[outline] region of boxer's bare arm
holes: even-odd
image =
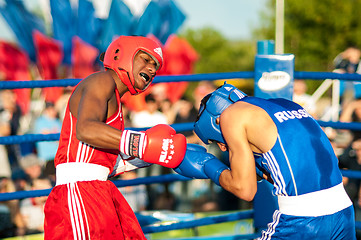
[[[257,190],[257,180],[255,162],[253,152],[264,153],[271,149],[275,142],[277,137],[277,130],[272,120],[262,109],[244,102],[240,102],[231,106],[223,112],[220,118],[221,129],[228,146],[229,155],[231,167],[230,171],[224,171],[221,175],[221,185],[226,189],[241,198],[248,201],[252,200]]]
[[[91,75],[82,81],[72,95],[69,102],[71,113],[77,118],[76,131],[76,135],[79,140],[96,147],[111,149],[118,149],[121,133],[121,131],[104,123],[106,119],[118,110],[118,105],[116,101],[115,89],[116,85],[113,78],[108,72],[101,72]]]
[[[257,190],[257,181],[255,167],[255,163],[252,152],[247,137],[245,116],[239,117],[242,112],[239,108],[237,111],[224,111],[220,117],[220,121],[222,133],[227,143],[229,153],[230,165],[231,170],[226,170],[222,172],[220,179],[220,183],[222,187],[231,192],[240,198],[248,201],[252,200]]]

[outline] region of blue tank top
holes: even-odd
[[[269,152],[261,154],[254,153],[257,167],[269,172],[274,182],[273,195],[295,196],[325,189],[332,187],[342,182],[342,177],[338,165],[338,160],[330,143],[326,135],[314,118],[313,118],[299,105],[291,101],[284,99],[264,99],[253,97],[247,97],[240,100],[257,106],[265,110],[273,120],[278,130],[278,136],[275,144]]]

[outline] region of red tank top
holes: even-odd
[[[55,161],[55,166],[62,163],[76,162],[91,163],[101,165],[109,168],[110,172],[112,171],[116,161],[119,151],[115,150],[97,148],[83,142],[79,141],[76,137],[76,133],[75,129],[77,120],[71,113],[69,109],[69,103],[68,103],[65,114],[61,131],[58,149],[56,154]],[[107,124],[122,131],[124,130],[124,124],[121,105],[120,98],[118,91],[115,91],[118,105],[119,106],[118,111],[106,120],[106,124]]]

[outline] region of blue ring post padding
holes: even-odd
[[[166,231],[182,229],[187,228],[191,228],[199,226],[209,225],[214,224],[225,222],[234,221],[242,219],[248,219],[253,218],[253,210],[244,210],[246,211],[242,211],[234,213],[227,214],[216,216],[206,217],[201,219],[191,220],[186,220],[181,222],[170,224],[158,226],[146,226],[142,228],[143,232],[146,233],[151,233],[162,232]]]
[[[267,55],[274,54],[275,52],[274,45],[274,41],[272,40],[262,40],[257,42],[257,54]]]
[[[273,195],[272,194],[273,185],[267,181],[266,180],[262,180],[262,181],[257,182],[257,192],[255,196],[253,201],[254,211],[254,226],[257,232],[263,229],[267,229],[268,223],[272,222],[273,216],[274,211],[279,208],[278,205],[277,197]]]

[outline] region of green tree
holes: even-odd
[[[249,41],[231,41],[222,36],[219,32],[211,28],[208,27],[200,29],[188,29],[179,36],[186,39],[199,55],[199,59],[196,63],[194,73],[213,73],[228,72],[249,71],[253,71],[254,67],[254,58],[256,50],[256,43]],[[248,79],[242,82],[242,90],[249,92],[252,92],[253,88],[253,81]],[[192,98],[193,91],[199,82],[192,82],[188,88],[186,94],[187,98]]]
[[[295,54],[295,67],[297,71],[331,71],[333,68],[333,58],[347,47],[351,45],[357,45],[361,48],[361,23],[360,19],[361,7],[361,0],[347,0],[343,1],[333,0],[325,0],[321,1],[307,0],[301,1],[285,0],[284,48],[286,53],[291,53]],[[275,0],[269,0],[268,5],[268,11],[263,13],[263,23],[261,27],[254,32],[261,39],[274,39],[275,19]]]
[[[185,38],[190,43],[200,56],[199,60],[196,64],[195,73],[208,73],[246,71],[252,71],[254,66],[255,44],[251,42],[241,41],[232,41],[228,40],[215,30],[208,28],[204,28],[200,29],[188,29],[180,36]]]

